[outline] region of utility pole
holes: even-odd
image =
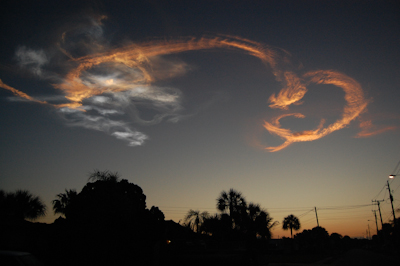
[[[380,217],[381,225],[381,229],[383,238],[383,242],[386,243],[387,243],[387,236],[385,232],[384,233],[383,222],[380,206],[380,202],[385,200],[372,200],[372,202],[376,202],[377,203]]]
[[[368,222],[368,232],[369,240],[371,240],[370,227]]]
[[[379,212],[380,216],[381,224],[381,230],[383,230],[383,222],[381,213],[380,204],[381,201],[385,201],[383,200],[372,200],[372,202],[377,202]]]
[[[316,216],[317,225],[319,228],[319,223],[318,219],[317,210],[315,206],[315,210]]]
[[[387,185],[390,197],[391,204],[393,217],[394,220],[393,221],[394,226],[396,227],[396,220],[395,213],[393,205],[393,197],[390,189],[389,180],[387,180]]]
[[[373,211],[375,218],[376,226],[377,236],[378,238],[378,225],[376,213],[376,210],[373,210]]]

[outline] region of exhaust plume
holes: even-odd
[[[271,95],[268,100],[270,108],[288,110],[291,104],[300,105],[309,84],[330,84],[341,88],[345,93],[346,104],[340,118],[332,124],[324,127],[325,119],[321,120],[317,129],[297,132],[281,127],[279,120],[286,117],[304,118],[304,114],[296,113],[285,114],[264,122],[264,126],[267,131],[283,139],[284,143],[276,147],[265,147],[272,152],[281,150],[295,142],[312,141],[323,137],[346,126],[366,110],[369,101],[364,98],[363,89],[356,81],[342,73],[330,70],[320,70],[308,72],[301,75],[290,69],[290,54],[286,51],[243,38],[232,36],[206,36],[199,38],[181,38],[173,40],[158,39],[111,49],[105,44],[101,44],[104,40],[101,21],[104,16],[96,20],[91,20],[85,31],[79,30],[62,32],[57,50],[62,53],[52,57],[42,50],[35,51],[25,47],[19,48],[16,53],[18,64],[42,79],[49,80],[53,87],[64,95],[64,102],[48,102],[38,100],[0,81],[0,87],[10,91],[17,97],[25,100],[53,106],[68,124],[101,131],[127,142],[129,146],[140,146],[149,138],[144,134],[132,128],[131,121],[126,121],[127,114],[137,124],[155,124],[165,120],[177,123],[182,116],[182,93],[178,89],[167,87],[160,87],[153,85],[156,81],[183,75],[189,67],[183,62],[166,60],[162,56],[190,51],[213,49],[233,50],[259,58],[274,75],[277,81],[282,82],[283,87],[279,93]],[[146,121],[140,117],[139,112],[140,107],[150,108],[158,113],[152,119]],[[59,70],[62,74],[52,72],[52,66]]]
[[[325,119],[321,119],[319,126],[314,130],[297,132],[293,132],[288,129],[282,129],[279,120],[284,117],[289,116],[294,116],[298,118],[304,118],[305,116],[301,114],[289,114],[280,116],[269,122],[265,122],[264,126],[270,133],[278,136],[286,141],[281,145],[276,147],[267,147],[266,149],[273,152],[281,150],[286,147],[295,142],[312,141],[323,137],[335,131],[343,128],[365,111],[369,101],[364,98],[364,94],[360,85],[353,79],[341,73],[330,70],[318,70],[305,73],[302,81],[291,73],[286,75],[288,81],[286,82],[292,86],[287,86],[281,90],[276,98],[273,94],[270,99],[273,104],[269,107],[276,108],[287,109],[288,105],[295,103],[301,100],[307,91],[306,86],[312,83],[317,84],[327,84],[334,85],[342,89],[345,93],[345,97],[346,104],[342,112],[341,118],[332,124],[324,128]]]

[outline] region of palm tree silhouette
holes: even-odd
[[[14,192],[8,193],[1,190],[0,195],[1,207],[2,211],[1,215],[8,219],[15,219],[22,220],[26,219],[30,220],[34,220],[45,215],[46,213],[46,207],[39,197],[32,195],[29,191],[25,190],[18,190]]]
[[[199,210],[193,211],[195,210],[190,209],[185,217],[185,221],[188,225],[194,231],[195,227],[197,233],[201,233],[201,231],[200,227],[209,216],[208,212],[204,211],[205,212],[200,212]]]
[[[259,204],[249,203],[247,208],[246,215],[243,219],[244,230],[251,234],[255,236],[258,235],[264,238],[270,238],[271,236],[270,230],[279,222],[272,222],[273,219],[265,209],[261,208]]]
[[[250,202],[247,208],[248,214],[248,215],[251,220],[255,220],[255,218],[259,215],[262,210],[259,204],[256,204],[251,202],[251,204]]]
[[[254,222],[255,226],[255,230],[257,234],[264,238],[270,239],[271,237],[271,229],[279,223],[280,222],[276,221],[272,222],[273,219],[266,210],[261,210],[260,212],[255,218]]]
[[[54,214],[58,214],[57,213],[64,215],[67,219],[67,213],[72,201],[76,198],[78,194],[77,194],[76,190],[72,189],[69,190],[65,189],[65,193],[61,193],[55,196],[58,198],[52,201],[53,206]]]
[[[106,181],[113,182],[115,183],[119,181],[120,177],[118,173],[119,172],[116,172],[114,173],[107,170],[103,171],[95,170],[93,172],[89,174],[88,182],[89,181]]]
[[[241,214],[245,211],[247,206],[245,198],[242,196],[241,192],[239,192],[231,188],[228,192],[222,191],[220,195],[217,199],[217,209],[221,211],[222,212],[226,212],[224,211],[229,210],[229,215],[232,221],[232,228],[233,228],[238,225],[237,223],[239,222]]]
[[[283,230],[287,230],[290,229],[291,233],[291,238],[293,238],[292,231],[293,229],[297,231],[298,230],[299,230],[301,226],[298,218],[292,214],[284,218],[282,228]]]

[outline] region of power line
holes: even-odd
[[[339,206],[322,207],[318,207],[317,209],[320,210],[332,210],[349,209],[361,208],[365,207],[374,205],[372,204],[365,204],[363,205],[355,205]]]
[[[392,175],[397,175],[400,171],[400,166],[399,168],[400,164],[400,160],[392,172]],[[398,170],[396,173],[397,168]]]
[[[313,211],[315,210],[311,209],[310,210],[302,214],[298,215],[298,218],[304,217],[304,216]]]
[[[380,191],[373,199],[376,199],[379,195],[386,187],[386,185],[384,185]]]
[[[308,224],[312,222],[314,223],[315,222],[315,218],[313,217],[305,221],[301,221],[301,224],[304,228],[304,225]]]
[[[393,191],[394,192],[400,187],[400,183]]]
[[[352,217],[342,218],[344,217],[340,218],[341,217],[337,218],[320,218],[320,220],[325,221],[339,221],[351,219],[360,218],[367,219],[371,217],[372,216],[365,216],[361,217]]]
[[[348,210],[346,211],[333,211],[328,213],[323,211],[320,212],[324,215],[330,215],[334,214],[335,215],[340,214],[355,213],[365,213],[370,211],[368,210]]]

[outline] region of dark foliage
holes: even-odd
[[[208,212],[204,211],[205,212],[201,212],[197,210],[194,210],[190,209],[185,217],[185,221],[186,225],[194,231],[195,231],[199,234],[203,231],[202,228],[201,228],[204,222],[209,216]]]
[[[258,237],[265,239],[270,239],[271,237],[270,229],[277,224],[271,220],[273,220],[267,211],[261,208],[259,204],[251,203],[248,204],[242,194],[234,189],[230,189],[228,192],[222,191],[220,195],[217,199],[217,209],[223,213],[221,214],[207,217],[202,224],[202,228],[203,232],[210,234],[216,239],[221,240],[244,240],[249,241]]]
[[[329,248],[329,234],[324,227],[315,227],[310,230],[302,230],[304,231],[295,235],[295,239],[298,243],[301,249],[311,250],[316,251],[318,251]]]
[[[146,197],[139,186],[120,178],[116,173],[96,171],[90,175],[89,182],[85,185],[81,192],[76,194],[66,190],[66,193],[57,195],[58,199],[68,198],[61,206],[67,219],[58,221],[57,226],[61,228],[53,242],[57,242],[59,238],[63,239],[62,243],[58,243],[57,250],[63,250],[69,254],[68,262],[75,265],[128,265],[134,262],[143,261],[142,265],[151,264],[151,257],[158,256],[157,245],[164,236],[164,214],[154,205],[150,210],[146,208]]]
[[[77,194],[76,190],[72,189],[68,190],[66,188],[65,193],[61,193],[57,195],[57,199],[56,199],[52,201],[54,213],[64,215],[65,217],[69,216],[69,211],[71,204],[76,198],[78,194]]]
[[[290,216],[285,217],[282,224],[282,229],[284,230],[288,230],[290,229],[291,234],[291,238],[293,238],[293,230],[299,230],[301,226],[299,220],[296,216],[292,215],[288,215]]]
[[[0,213],[1,219],[10,220],[22,220],[26,219],[33,220],[45,215],[46,211],[46,207],[39,197],[32,195],[29,191],[25,190],[18,190],[14,192],[7,193],[0,189]]]

